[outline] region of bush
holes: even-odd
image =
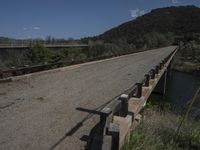
[[[30,49],[29,53],[29,57],[34,64],[42,64],[46,63],[52,59],[55,55],[53,52],[54,51],[51,51],[46,48],[43,45],[39,44],[35,44],[37,45],[33,45]]]
[[[68,56],[64,52],[60,51],[56,51],[50,50],[42,45],[40,44],[36,44],[32,46],[31,47],[28,53],[28,55],[29,59],[33,62],[31,63],[35,65],[37,64],[41,64],[52,63],[57,62],[63,59]]]

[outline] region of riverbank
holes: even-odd
[[[176,70],[176,71],[188,73],[194,74],[198,74],[199,76],[200,72],[200,63],[187,60],[184,60],[179,58],[175,58],[172,64],[172,69]]]
[[[190,117],[181,127],[178,138],[177,139],[176,132],[178,127],[179,127],[185,113],[188,108],[192,98],[197,90],[199,86],[200,81],[200,77],[190,73],[186,73],[172,70],[167,82],[167,87],[165,95],[152,94],[149,99],[146,107],[143,114],[145,116],[143,120],[139,126],[135,130],[131,132],[130,137],[124,146],[123,150],[130,150],[134,149],[141,150],[161,150],[159,149],[168,150],[180,150],[187,149],[200,150],[200,94],[197,98],[191,109],[190,113]]]
[[[182,118],[182,117],[174,113],[166,108],[168,110],[162,111],[160,111],[159,107],[148,107],[144,112],[145,119],[142,122],[135,130],[131,132],[130,137],[126,142],[123,148],[123,150],[130,150],[134,149],[141,150],[161,150],[159,149],[166,150],[175,150],[192,149],[196,150],[200,149],[200,121],[195,121],[190,118],[190,119],[183,123],[178,133],[177,129],[180,125]]]

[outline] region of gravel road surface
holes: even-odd
[[[88,113],[79,111],[76,108],[80,107],[88,109],[95,109],[100,108],[110,100],[130,87],[137,82],[143,79],[144,74],[146,73],[156,65],[171,52],[176,48],[171,46],[171,47],[162,48],[158,49],[100,61],[66,67],[56,71],[48,73],[35,73],[35,75],[31,77],[12,82],[0,84],[0,150],[48,150],[52,149],[67,150],[82,150],[86,144],[85,140],[81,140],[84,135],[89,135],[90,130],[92,129],[99,120],[99,117],[95,115],[87,118]]]

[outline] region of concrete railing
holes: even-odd
[[[59,48],[65,47],[63,48],[68,47],[88,47],[88,45],[86,44],[43,44],[43,46],[48,48],[61,47]],[[31,47],[31,44],[0,44],[0,49],[13,48],[27,48]]]
[[[126,137],[129,133],[130,129],[136,124],[141,116],[140,114],[139,114],[146,104],[146,102],[148,98],[152,92],[163,75],[167,72],[167,68],[169,65],[171,61],[177,50],[176,48],[173,52],[164,59],[156,66],[152,69],[145,75],[143,80],[141,82],[137,83],[118,97],[116,100],[109,104],[100,111],[100,125],[99,123],[100,129],[100,134],[96,135],[95,136],[93,141],[94,142],[89,144],[91,145],[90,149],[96,149],[96,143],[99,141],[103,142],[102,143],[100,147],[101,150],[119,150],[123,145],[125,141]]]

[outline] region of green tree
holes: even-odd
[[[82,60],[87,58],[86,54],[83,53],[81,48],[70,48],[67,53],[67,59],[69,59],[71,61]]]
[[[34,64],[41,64],[46,63],[52,59],[55,55],[53,52],[54,51],[51,51],[44,47],[44,46],[40,44],[36,44],[31,47],[28,55],[31,60]]]

